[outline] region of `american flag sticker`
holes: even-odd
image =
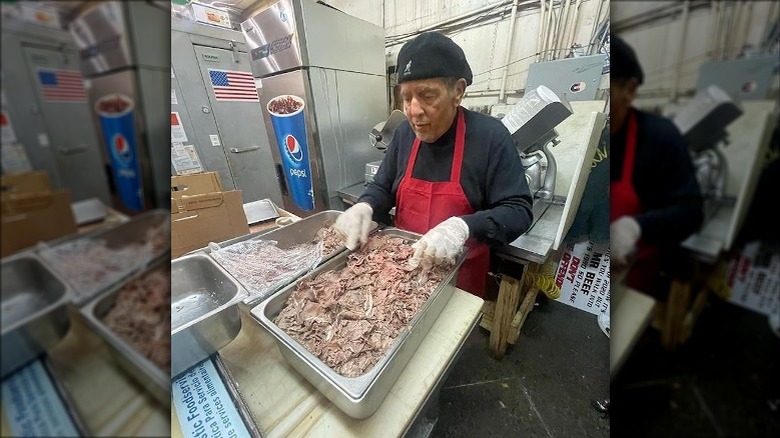
[[[259,102],[259,99],[256,88],[254,78],[251,73],[247,72],[213,69],[208,69],[209,77],[217,101],[242,101]]]
[[[79,72],[73,71],[45,69],[38,69],[38,79],[41,86],[42,94],[44,101],[75,102],[86,102],[87,98],[84,88],[84,81],[82,76]]]

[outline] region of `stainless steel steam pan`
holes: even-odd
[[[38,247],[35,251],[53,270],[57,271],[55,260],[48,260],[46,256],[48,249],[54,251],[62,245],[68,245],[77,240],[103,240],[108,248],[116,249],[144,241],[147,231],[155,226],[169,224],[171,214],[166,210],[159,209],[148,211],[125,222],[108,228],[101,228],[79,235],[69,236],[49,243],[44,247]],[[73,291],[71,299],[75,305],[81,306],[108,290],[126,282],[128,278],[140,270],[146,265],[157,257],[170,251],[170,239],[168,239],[168,246],[150,254],[149,258],[135,265],[128,265],[120,273],[101,283],[95,285],[86,290],[77,290],[76,280],[70,277],[64,272],[59,272],[60,276],[67,282]],[[99,260],[73,260],[74,263],[82,263],[85,270],[98,271],[102,268]]]
[[[407,330],[402,331],[386,353],[373,368],[363,375],[355,378],[348,378],[338,374],[282,330],[273,321],[284,307],[289,296],[296,288],[298,283],[314,278],[322,272],[341,269],[347,264],[349,253],[344,251],[309,274],[299,279],[250,310],[252,317],[271,333],[276,338],[281,352],[290,365],[347,415],[359,419],[366,418],[374,413],[390,390],[454,292],[458,271],[466,255],[465,249],[453,267],[419,310],[417,315],[411,321]],[[420,235],[393,228],[387,228],[374,234],[378,236],[393,236],[415,241],[419,239]]]
[[[71,290],[66,282],[54,272],[35,254],[27,252],[23,254],[7,258],[2,261],[2,305],[1,309],[2,319],[2,374],[3,378],[35,358],[58,343],[66,333],[70,324],[67,311],[67,304],[71,297]]]
[[[170,405],[171,392],[171,382],[168,370],[164,370],[142,354],[104,323],[103,319],[113,307],[119,295],[133,280],[142,279],[147,275],[159,269],[169,269],[170,263],[170,252],[156,258],[145,270],[136,273],[124,282],[104,292],[80,309],[80,314],[87,325],[106,341],[112,354],[120,366],[151,394],[165,406]]]
[[[171,262],[171,347],[172,351],[171,368],[171,377],[175,377],[219,350],[233,340],[240,331],[241,323],[238,306],[243,291],[239,283],[234,279],[217,263],[205,254],[194,254],[176,259]]]

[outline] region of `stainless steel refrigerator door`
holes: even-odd
[[[97,2],[87,8],[69,24],[69,30],[78,49],[82,65],[81,71],[88,76],[106,72],[134,64],[127,33],[122,2],[116,1]]]
[[[337,191],[357,184],[365,180],[365,165],[370,162],[382,160],[384,154],[369,143],[368,135],[376,124],[387,120],[387,98],[385,92],[386,81],[384,77],[347,71],[316,68],[310,68],[309,72],[311,83],[310,87],[314,103],[316,123],[324,173],[324,184],[323,189],[327,190],[330,208],[334,208],[340,198]]]
[[[220,179],[225,190],[235,190],[235,186],[225,151],[221,145],[222,141],[203,80],[192,42],[188,33],[176,31],[171,31],[171,68],[174,76],[171,80],[172,93],[175,93],[177,103],[171,105],[171,111],[179,113],[188,142],[184,143],[193,145],[199,157],[205,171],[218,172]],[[214,135],[216,141],[212,141]]]
[[[294,11],[293,0],[282,0],[257,13],[248,19],[241,23],[241,28],[248,46],[251,60],[251,69],[255,77],[263,77],[273,73],[301,66],[304,62],[295,17],[301,13]]]
[[[262,79],[262,88],[258,90],[260,94],[260,110],[263,115],[271,151],[276,169],[277,178],[282,194],[284,209],[302,217],[307,217],[317,212],[329,209],[328,194],[325,188],[324,173],[318,136],[316,135],[318,131],[315,119],[308,72],[304,70],[296,70]],[[304,112],[310,169],[310,175],[314,198],[314,209],[310,212],[298,207],[292,196],[293,187],[290,182],[289,171],[283,166],[281,155],[267,106],[270,100],[281,95],[294,95],[302,99],[305,103]]]
[[[154,197],[147,141],[144,135],[142,116],[143,107],[139,99],[136,82],[136,72],[131,69],[89,79],[90,85],[88,92],[94,123],[103,149],[108,155],[109,147],[105,142],[99,117],[94,107],[96,102],[102,97],[113,94],[121,94],[131,99],[135,105],[135,124],[134,122],[137,153],[137,157],[140,163],[141,188],[143,192],[143,210],[148,210],[155,207],[153,201]]]
[[[108,181],[104,167],[105,160],[100,148],[85,91],[83,101],[67,101],[63,99],[75,95],[78,91],[61,91],[62,95],[44,94],[40,74],[52,74],[65,71],[78,73],[78,62],[75,52],[70,50],[59,50],[40,47],[23,46],[25,58],[36,92],[37,104],[45,121],[51,149],[58,164],[59,172],[63,185],[70,191],[73,202],[95,197],[107,205],[111,204]],[[58,89],[64,85],[63,79],[59,78]]]
[[[278,185],[267,133],[259,112],[257,101],[223,100],[227,97],[217,98],[209,72],[218,70],[246,72],[248,80],[252,81],[247,54],[243,52],[237,52],[211,47],[195,46],[194,49],[208,96],[210,106],[217,124],[221,143],[226,152],[236,188],[242,191],[243,201],[246,203],[266,198],[270,198],[278,203],[282,200]]]
[[[155,202],[150,208],[170,209],[170,153],[169,149],[170,133],[170,60],[164,69],[153,67],[138,67],[137,72],[137,82],[140,92],[142,113],[140,114],[144,137],[151,179],[151,184],[146,184],[149,195]],[[165,47],[169,49],[167,41]]]
[[[10,60],[23,60],[25,56],[20,40],[3,20],[1,45],[2,63],[2,82],[7,101],[3,108],[9,115],[14,129],[16,141],[23,145],[31,164],[34,169],[44,171],[48,174],[53,187],[59,189],[64,187],[60,176],[56,158],[48,142],[42,145],[40,141],[42,133],[48,141],[47,130],[36,97],[36,91],[26,62],[10,62]]]

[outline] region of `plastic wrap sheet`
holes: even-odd
[[[39,243],[38,252],[49,264],[73,286],[75,299],[79,300],[114,284],[152,259],[154,254],[152,241],[148,240],[143,244],[135,244],[127,245],[117,248],[110,248],[103,239],[77,239],[52,247]]]
[[[239,281],[246,288],[250,299],[265,299],[273,293],[316,267],[322,259],[323,243],[294,245],[287,249],[282,249],[276,246],[278,242],[270,240],[247,240],[221,249],[217,243],[210,243],[211,255],[219,264]]]

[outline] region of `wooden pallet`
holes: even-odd
[[[505,355],[508,344],[514,345],[518,339],[520,331],[528,315],[533,309],[538,289],[524,287],[521,281],[503,274],[497,301],[486,301],[482,307],[483,316],[479,325],[491,332],[489,344],[491,352],[495,358],[500,359]]]

